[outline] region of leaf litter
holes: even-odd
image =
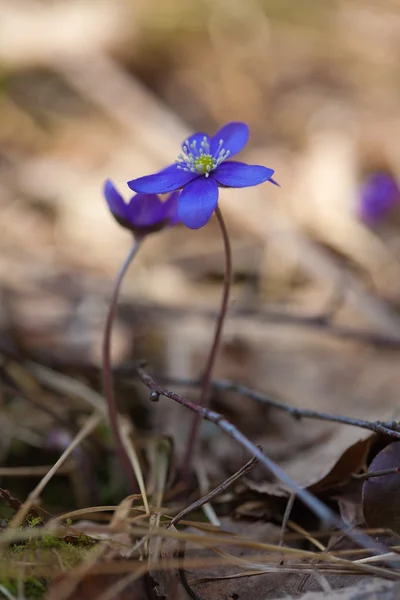
[[[37,44],[33,25],[18,53],[2,56],[10,65],[21,64],[29,71],[13,74],[1,89],[0,146],[1,308],[1,446],[0,539],[2,558],[0,594],[7,598],[34,597],[115,600],[161,597],[236,600],[290,597],[342,599],[398,597],[397,538],[398,442],[381,432],[288,414],[229,389],[213,388],[212,408],[227,417],[306,491],[312,492],[351,527],[357,527],[385,546],[386,554],[378,558],[336,531],[328,530],[286,487],[258,466],[223,486],[250,458],[212,423],[204,424],[199,468],[186,489],[177,475],[190,415],[165,399],[152,405],[144,388],[133,378],[132,361],[147,357],[153,374],[199,381],[220,288],[222,262],[213,223],[194,240],[184,229],[151,242],[123,294],[114,339],[118,403],[137,474],[143,478],[142,494],[129,496],[106,423],[99,373],[100,336],[113,270],[126,241],[99,211],[98,181],[110,172],[159,168],[163,160],[170,160],[171,140],[186,136],[187,127],[166,106],[177,103],[179,114],[202,127],[239,110],[260,123],[260,139],[282,140],[250,150],[260,163],[273,156],[289,190],[278,197],[286,216],[276,211],[274,191],[268,199],[249,192],[245,202],[234,195],[226,210],[237,270],[230,321],[215,376],[259,391],[296,409],[327,412],[372,422],[398,420],[398,269],[392,256],[398,256],[397,211],[374,232],[359,226],[352,207],[337,209],[337,202],[346,197],[356,171],[383,157],[397,170],[395,143],[389,144],[398,117],[385,116],[389,93],[379,73],[380,96],[376,94],[372,66],[390,56],[392,32],[376,6],[370,23],[367,3],[336,9],[338,32],[328,30],[319,8],[313,18],[318,27],[311,41],[296,15],[265,15],[254,2],[228,17],[231,28],[222,25],[218,7],[202,33],[182,52],[183,37],[174,35],[166,51],[147,34],[145,53],[134,34],[109,27],[116,15],[105,7],[86,14],[90,33],[73,37],[79,59],[63,62],[50,45],[66,44],[64,36],[45,36],[46,44]],[[102,51],[112,42],[131,68],[141,56],[157,81],[157,61],[164,64],[156,84],[166,104],[159,103],[139,82],[140,73],[128,79],[118,61],[103,55],[88,62],[78,51],[82,42]],[[3,8],[9,44],[28,29],[17,24],[52,19],[58,32],[60,14],[32,4],[16,15],[11,5]],[[349,61],[355,112],[349,122],[341,106],[349,101],[348,88],[331,76],[338,64],[319,50],[332,35]],[[334,87],[340,101],[330,106],[339,117],[338,128],[320,105],[320,86]],[[279,69],[260,61],[270,55],[267,37],[280,56]],[[194,113],[176,95],[178,89],[197,98]],[[215,80],[215,90],[203,89],[205,69]],[[364,132],[348,139],[346,127],[350,122]],[[221,56],[234,62],[221,79]],[[197,385],[184,387],[184,396],[197,399]],[[39,61],[53,76],[29,69]],[[109,102],[108,90],[120,89],[119,99]],[[356,98],[369,98],[368,116]],[[253,78],[254,55],[263,67]],[[159,9],[148,2],[150,23]],[[292,61],[293,29],[298,52]],[[237,30],[245,51],[238,54]],[[338,307],[329,300],[339,294]],[[41,465],[54,465],[43,474]],[[271,81],[261,75],[273,71]],[[170,523],[181,514],[175,529]]]

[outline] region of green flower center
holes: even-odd
[[[194,159],[194,167],[196,171],[200,174],[204,174],[208,175],[216,166],[216,162],[214,158],[209,154],[204,154]]]
[[[199,149],[196,140],[191,141],[190,143],[188,139],[182,146],[183,153],[179,155],[177,161],[176,159],[177,168],[185,171],[199,174],[208,177],[210,173],[220,165],[223,161],[227,159],[230,154],[230,150],[224,150],[223,145],[223,139],[219,140],[218,146],[214,154],[215,155],[210,154],[210,144],[206,136],[201,141]]]

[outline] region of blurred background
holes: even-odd
[[[113,278],[130,245],[130,236],[113,221],[102,196],[103,181],[110,176],[129,197],[126,181],[169,165],[180,152],[180,143],[190,132],[203,130],[211,134],[231,119],[248,122],[252,137],[240,159],[274,168],[280,188],[267,184],[254,188],[222,191],[221,205],[233,242],[235,278],[224,344],[215,375],[234,379],[283,398],[290,404],[384,420],[396,405],[400,379],[397,351],[400,346],[400,217],[400,110],[399,105],[400,7],[397,1],[245,0],[0,0],[0,315],[3,389],[1,423],[3,465],[50,464],[49,447],[57,458],[68,422],[78,422],[83,408],[77,398],[28,368],[27,359],[98,389],[102,331]],[[125,282],[114,339],[114,363],[147,358],[154,372],[176,377],[197,378],[203,366],[221,293],[224,257],[216,222],[196,232],[180,227],[148,239]],[[300,424],[233,395],[216,394],[213,407],[225,413],[287,469],[291,459],[330,440],[337,454],[351,443],[334,424]],[[185,441],[183,409],[149,405],[145,392],[120,381],[119,400],[140,431],[173,436],[178,453]],[[210,476],[243,463],[243,455],[211,427],[205,429],[204,463]],[[76,482],[76,503],[84,503],[87,490]],[[2,485],[15,488],[15,479],[2,478]],[[35,478],[24,484],[28,492]]]

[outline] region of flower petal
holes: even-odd
[[[137,192],[148,193],[164,193],[176,190],[182,187],[199,176],[197,173],[187,172],[178,168],[178,166],[174,164],[157,173],[132,180],[128,182],[128,186],[133,190]]]
[[[108,179],[104,185],[103,192],[109,208],[113,215],[121,219],[127,219],[128,211],[127,213],[128,208],[127,205],[115,187],[112,181]]]
[[[272,177],[274,170],[263,166],[255,165],[248,165],[244,163],[233,161],[222,162],[212,174],[212,177],[220,184],[227,187],[237,187],[237,188],[254,186],[262,183],[268,180]]]
[[[182,149],[185,154],[192,153],[197,154],[202,147],[202,142],[205,141],[210,147],[211,141],[210,137],[206,134],[202,132],[199,132],[192,135],[188,138],[182,143]],[[204,152],[207,153],[207,148],[203,148]],[[193,147],[194,144],[194,149]]]
[[[178,205],[178,215],[183,224],[192,229],[199,229],[208,222],[217,206],[218,202],[218,187],[216,182],[210,177],[201,177],[188,184],[183,190],[179,198]]]
[[[165,219],[163,207],[163,204],[157,195],[153,194],[145,194],[139,193],[130,200],[128,207],[128,219],[131,225],[137,228],[144,228],[155,225]]]
[[[397,184],[391,175],[381,172],[377,172],[369,175],[364,182],[361,188],[360,194],[359,217],[369,225],[377,225],[380,221],[400,199],[400,191]]]
[[[231,122],[221,128],[213,137],[211,141],[211,153],[214,157],[218,150],[220,145],[220,140],[223,141],[222,147],[225,151],[229,151],[229,157],[232,157],[241,151],[247,143],[249,138],[249,128],[245,123],[239,122]]]
[[[171,193],[165,202],[163,206],[165,218],[169,219],[169,225],[172,226],[179,222],[178,209],[178,201],[180,194],[179,190]]]

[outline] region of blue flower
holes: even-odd
[[[385,216],[394,205],[400,201],[400,190],[398,185],[392,176],[386,173],[380,172],[376,172],[369,175],[366,179],[361,188],[360,196],[359,213],[360,218],[369,225],[373,226],[378,224],[381,219]]]
[[[126,203],[115,187],[111,180],[107,180],[104,185],[104,195],[111,212],[119,224],[135,233],[137,235],[142,236],[159,231],[165,227],[174,225],[179,221],[177,211],[179,192],[175,192],[169,195],[165,202],[161,201],[159,197],[155,194],[151,194],[139,193],[135,195]]]
[[[221,128],[214,136],[210,137],[204,133],[197,133],[188,138],[182,145],[182,152],[175,163],[157,173],[130,181],[127,185],[134,191],[144,193],[165,193],[183,188],[178,203],[178,219],[191,229],[199,229],[209,221],[218,204],[219,187],[228,187],[239,188],[257,185],[269,180],[273,183],[272,176],[274,171],[264,166],[250,165],[240,162],[227,160],[241,151],[247,143],[249,136],[249,129],[246,124],[238,122],[232,122]]]

